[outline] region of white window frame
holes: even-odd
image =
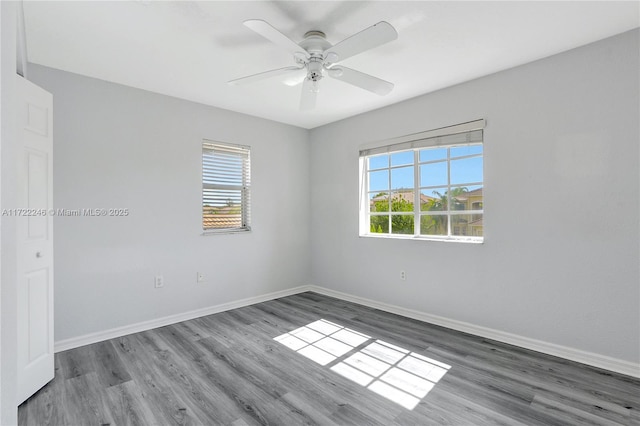
[[[251,148],[247,146],[203,139],[202,146],[202,166],[201,181],[202,185],[201,200],[201,224],[204,235],[246,232],[251,231],[251,165],[250,156]],[[205,227],[205,208],[207,195],[206,191],[240,191],[240,222],[239,226],[219,227]],[[222,159],[219,164],[216,160],[211,160],[210,155],[216,151],[227,156],[238,156],[241,160],[241,167],[234,169],[232,164],[230,169],[223,170],[219,169],[215,173],[217,182],[207,182],[207,175],[211,179],[212,168],[218,167],[222,168],[229,167]],[[239,175],[241,180],[241,184],[235,183]],[[225,178],[230,174],[232,178]],[[217,196],[222,198],[222,193]]]
[[[484,137],[483,130],[486,124],[485,119],[475,121],[405,136],[393,139],[361,146],[359,155],[360,177],[359,186],[360,190],[359,235],[363,237],[464,242],[483,243],[485,231],[483,226],[483,236],[471,236],[453,235],[453,229],[451,221],[452,216],[463,215],[476,215],[480,214],[484,217],[484,196],[482,210],[453,210],[449,199],[446,211],[428,212],[421,211],[421,191],[430,187],[421,188],[420,183],[420,165],[431,163],[430,161],[420,162],[419,151],[426,148],[447,148],[474,145],[483,145],[483,152],[479,155],[474,155],[455,157],[454,161],[465,158],[482,157],[484,162]],[[414,187],[409,189],[413,191],[413,199],[414,211],[404,213],[391,211],[391,204],[387,212],[370,213],[368,158],[382,154],[390,154],[413,151]],[[432,235],[420,235],[420,227],[421,215],[446,215],[448,235],[444,236]],[[412,215],[414,219],[414,234],[391,234],[391,223],[392,215]],[[389,215],[389,233],[374,233],[370,231],[370,216],[385,216]],[[479,185],[484,189],[484,177],[482,182],[468,182],[461,185],[457,184],[451,186],[451,180],[449,175],[447,181],[446,190],[449,195],[452,187]],[[400,166],[392,166],[389,162],[388,167],[379,170],[389,170],[389,179],[391,179],[391,170]],[[450,150],[447,150],[447,168],[450,174]],[[389,203],[391,203],[393,190],[389,183]],[[444,162],[442,159],[434,162]]]

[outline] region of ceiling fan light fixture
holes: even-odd
[[[310,87],[310,91],[314,93],[319,93],[320,90],[319,85],[319,80],[312,80],[312,83]]]
[[[311,57],[307,65],[307,78],[314,82],[317,82],[321,80],[323,76],[323,65],[320,58]]]

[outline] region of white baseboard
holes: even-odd
[[[59,352],[90,344],[156,328],[200,317],[238,308],[311,290],[307,285],[257,296],[226,303],[151,320],[84,335],[55,342],[54,347],[54,352]]]
[[[630,362],[565,346],[554,344],[472,324],[401,307],[313,285],[309,285],[307,290],[392,313],[459,331],[517,346],[543,353],[634,377],[640,378],[640,364]]]
[[[76,337],[55,342],[54,351],[58,352],[86,345],[196,318],[300,293],[310,291],[418,320],[528,349],[634,377],[640,378],[640,364],[630,362],[602,355],[542,341],[476,325],[397,306],[314,285],[304,285],[295,288],[279,291],[173,315]]]

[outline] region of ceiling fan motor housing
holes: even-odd
[[[332,46],[326,39],[326,37],[322,31],[309,31],[304,35],[304,39],[299,43],[300,47],[304,48],[308,53],[312,55],[316,54],[322,56],[323,52]]]
[[[323,53],[332,45],[326,40],[324,32],[314,30],[305,33],[304,39],[299,45],[308,52],[309,56],[308,61],[306,66],[307,70],[307,78],[312,81],[316,82],[323,78],[323,60],[324,62]]]

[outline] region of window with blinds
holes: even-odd
[[[361,150],[360,155],[361,178],[360,183],[360,235],[388,237],[482,242],[484,235],[483,223],[484,209],[483,188],[483,137],[484,119],[473,122],[399,138],[383,145]]]
[[[250,231],[250,148],[246,146],[227,144],[204,140],[202,147],[202,223],[204,232],[221,232]]]

